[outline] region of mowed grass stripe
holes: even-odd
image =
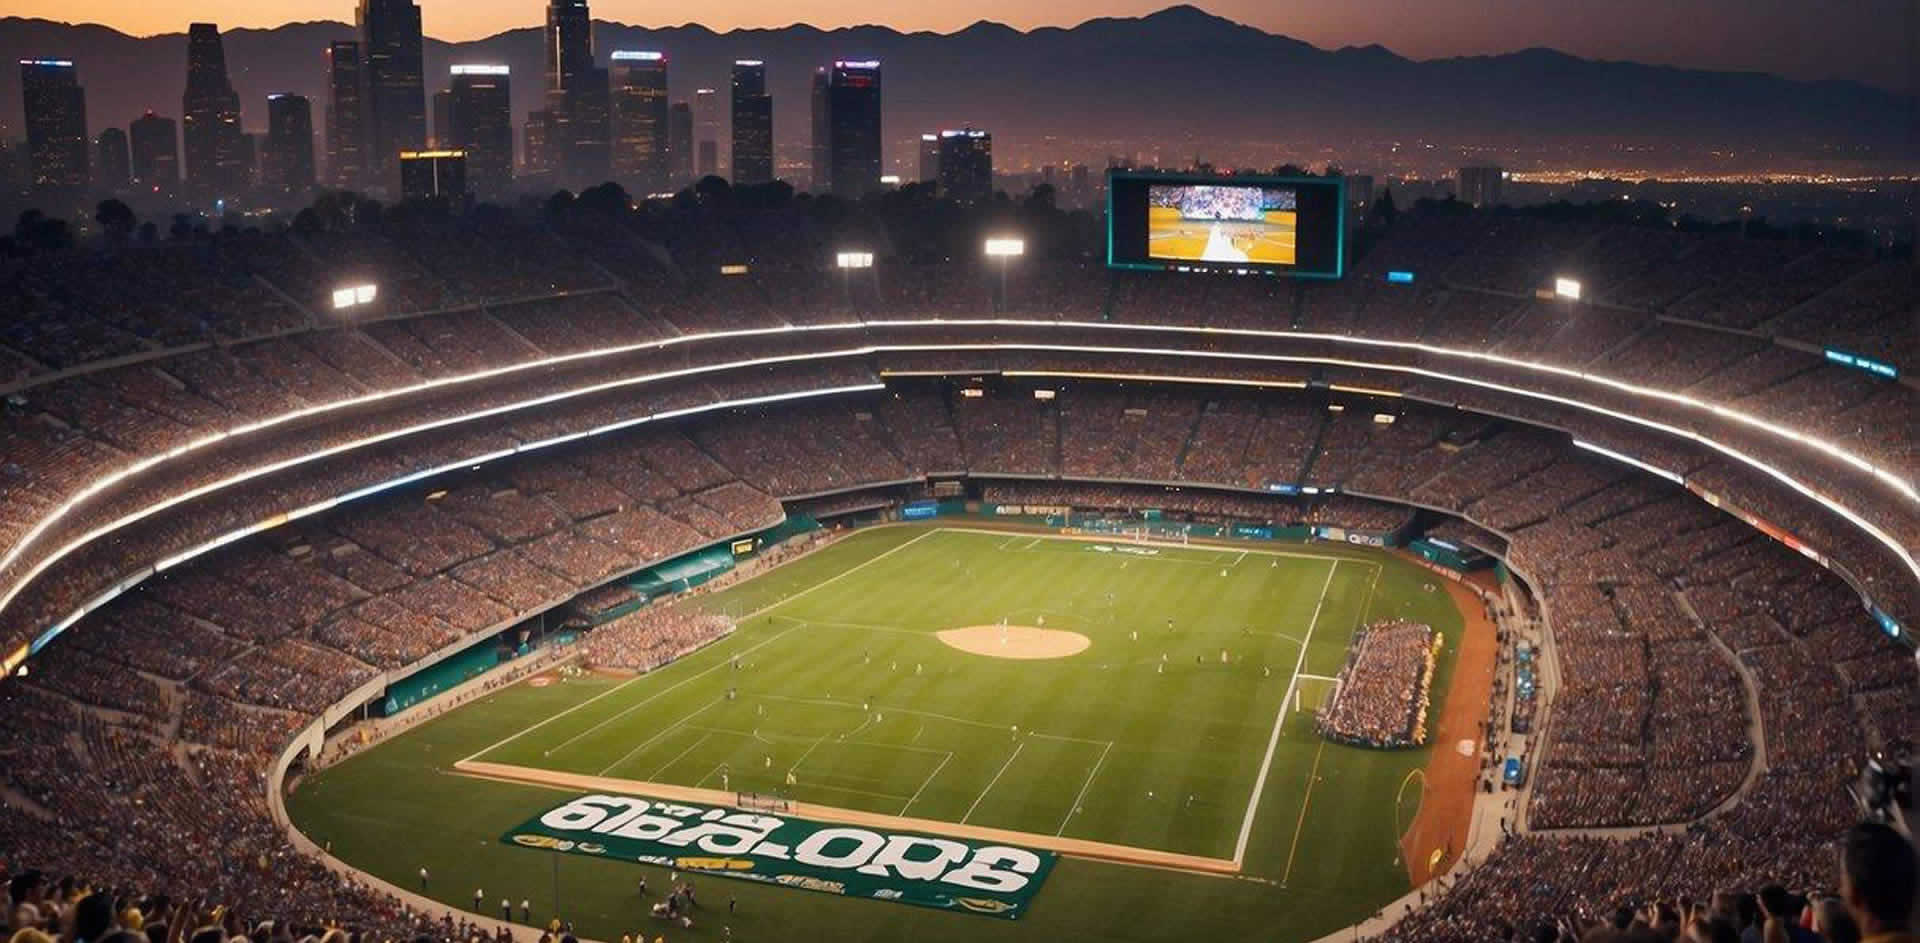
[[[354,865],[409,888],[422,865],[434,872],[432,895],[458,909],[477,885],[531,899],[537,923],[554,913],[553,889],[565,892],[563,912],[588,938],[616,939],[645,918],[632,884],[639,873],[664,886],[667,869],[531,852],[499,843],[501,832],[566,798],[553,791],[442,774],[446,766],[546,717],[553,723],[488,758],[537,766],[543,740],[557,741],[785,629],[769,616],[897,626],[902,632],[856,634],[807,629],[751,655],[747,672],[713,671],[703,682],[632,712],[595,766],[603,766],[733,684],[741,693],[643,751],[629,764],[644,776],[684,752],[661,777],[718,788],[724,762],[733,788],[768,756],[789,764],[825,729],[859,730],[847,739],[938,750],[920,760],[823,743],[798,772],[802,798],[897,815],[904,804],[827,787],[912,796],[911,815],[957,821],[1006,758],[1005,723],[1114,743],[1064,833],[1214,855],[1238,823],[1261,751],[1232,744],[1265,739],[1298,646],[1279,635],[1301,637],[1329,556],[1339,556],[1342,585],[1350,570],[1378,583],[1332,594],[1327,604],[1345,615],[1315,632],[1308,673],[1336,673],[1352,626],[1360,618],[1417,617],[1449,634],[1439,678],[1443,690],[1460,621],[1445,598],[1423,588],[1437,578],[1404,562],[1342,547],[1287,547],[1283,559],[1252,552],[1235,563],[1196,548],[1166,548],[1208,565],[1118,559],[1062,540],[1040,540],[1032,553],[991,553],[1008,536],[947,532],[746,622],[732,640],[624,687],[596,677],[501,689],[306,778],[289,803],[296,823]],[[984,932],[1009,940],[1141,940],[1193,936],[1308,940],[1360,919],[1406,888],[1393,837],[1394,791],[1429,751],[1387,753],[1327,745],[1299,839],[1289,888],[1068,859],[1059,863],[1033,914],[1014,925],[736,882],[709,883],[702,891],[741,900],[727,921],[739,938],[845,933],[852,926],[862,938],[971,943]],[[1316,747],[1310,715],[1288,713],[1244,861],[1247,874],[1278,880],[1284,869]],[[962,622],[990,622],[1015,605],[1059,613],[1095,640],[1092,649],[1066,661],[1007,663],[952,652],[928,634]],[[865,532],[693,604],[751,614],[929,531],[901,526]],[[1034,739],[988,798],[1023,789],[1065,811],[1085,782],[1071,741],[1058,743],[1063,759],[1025,771]],[[788,687],[856,699],[853,708],[785,705],[761,717],[755,691]],[[1191,808],[1168,808],[1167,793],[1212,778],[1239,790],[1223,817],[1198,799]],[[885,718],[860,729],[859,690],[870,688]],[[860,664],[861,648],[871,645],[875,659],[899,653],[900,675]],[[1162,677],[1144,650],[1165,645],[1173,663]],[[1247,665],[1244,673],[1216,668],[1222,644]],[[1175,611],[1182,640],[1162,638],[1167,611]],[[1173,783],[1148,803],[1141,778]],[[947,575],[957,557],[973,578],[964,584]],[[932,651],[918,678],[904,660]],[[750,733],[776,723],[772,748]],[[979,719],[969,725],[895,710]],[[1034,831],[1061,829],[1058,815]],[[1203,674],[1196,652],[1215,660]],[[817,763],[820,790],[807,793]],[[1241,638],[1246,621],[1262,635]]]
[[[789,580],[771,591],[748,583],[703,602],[729,612],[760,608],[729,642],[694,657],[693,671],[662,670],[527,739],[561,741],[536,760],[488,757],[573,771],[645,777],[690,784],[725,768],[730,787],[892,812],[910,797],[919,816],[1229,857],[1294,664],[1330,659],[1336,672],[1376,562],[1339,567],[1332,581],[1314,581],[1334,560],[1303,555],[1275,557],[1205,548],[1157,547],[1152,555],[1099,550],[1085,541],[1040,539],[1000,550],[1006,536],[935,530],[881,540],[865,533],[792,566],[811,566],[814,583]],[[943,628],[1004,621],[1086,633],[1095,644],[1074,658],[1026,663],[954,652],[934,636]],[[847,737],[908,742],[934,754],[860,753],[819,747]],[[749,735],[699,739],[682,733],[689,724],[747,730]],[[1323,584],[1322,622],[1304,659],[1296,639],[1304,638]],[[944,770],[929,783],[936,758],[949,754]],[[849,550],[836,567],[826,556]],[[737,651],[745,667],[728,666]],[[738,700],[720,701],[731,686]]]

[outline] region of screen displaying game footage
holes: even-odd
[[[1297,234],[1296,192],[1290,188],[1262,186],[1182,184],[1150,184],[1148,188],[1148,256],[1155,259],[1233,263],[1260,263],[1289,266],[1296,264]]]
[[[1344,267],[1342,208],[1345,188],[1339,179],[1196,176],[1116,172],[1109,177],[1109,264],[1115,267],[1183,271],[1226,271],[1244,274],[1280,274],[1328,278],[1340,277]]]

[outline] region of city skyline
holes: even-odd
[[[1251,27],[1328,48],[1379,45],[1416,60],[1496,54],[1544,46],[1587,58],[1627,60],[1688,68],[1764,72],[1802,80],[1844,79],[1895,89],[1908,87],[1907,12],[1901,0],[1863,0],[1843,5],[1792,4],[1778,0],[1691,0],[1683,4],[1630,0],[1598,9],[1569,0],[1430,0],[1414,18],[1392,0],[1356,0],[1341,4],[1272,3],[1265,0],[1204,0],[1202,9]],[[774,7],[761,0],[723,0],[703,5],[698,19],[656,19],[653,10],[623,1],[601,4],[596,14],[605,22],[648,28],[700,25],[719,33],[810,25],[823,30],[873,25],[908,32],[954,33],[983,21],[1023,31],[1052,27],[1068,28],[1102,17],[1138,17],[1163,8],[1166,0],[1064,0],[1041,9],[1009,0],[992,0],[964,7],[916,2],[893,4],[882,17],[844,0],[803,0]],[[20,0],[12,15],[74,23],[96,23],[138,37],[184,33],[187,17],[168,8],[106,0]],[[519,0],[483,0],[455,5],[431,1],[421,7],[427,37],[446,42],[466,42],[540,25],[539,10]],[[352,22],[354,10],[342,2],[212,0],[197,5],[192,18],[221,22],[226,29],[268,29],[287,24],[325,20]]]

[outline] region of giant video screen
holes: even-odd
[[[1195,176],[1117,172],[1109,177],[1109,264],[1115,267],[1170,270],[1211,270],[1333,278],[1343,275],[1344,187],[1340,179]]]

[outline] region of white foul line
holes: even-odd
[[[741,622],[790,602],[878,561],[940,531],[935,529],[926,531],[836,575],[742,617]],[[528,727],[480,750],[464,759],[472,760],[509,743],[530,732],[651,676],[652,673],[643,673],[600,694]],[[548,755],[641,706],[721,667],[730,663],[730,660],[710,667],[648,698],[607,720],[547,751]],[[796,625],[735,655],[745,655],[774,642],[802,626]]]
[[[1106,745],[1073,802],[1055,835],[1062,835],[1071,818],[1080,807],[1081,802],[1113,745],[1113,741],[1108,741]]]
[[[937,775],[941,772],[954,755],[951,751],[947,751],[945,756],[936,768],[907,801],[899,814],[904,816],[907,810],[920,796]]]
[[[648,781],[659,781],[661,774],[707,741],[712,736],[711,732],[703,732],[701,737],[696,740],[687,748],[659,768],[647,777]]]
[[[1272,760],[1286,715],[1286,706],[1292,699],[1307,652],[1307,644],[1311,639],[1333,578],[1341,561],[1336,558],[1330,568],[1314,610],[1292,675],[1274,722],[1263,760],[1247,806],[1235,848],[1234,863],[1239,866],[1243,861],[1246,848],[1249,841],[1259,801],[1269,774]]]
[[[965,824],[981,802],[1024,748],[1024,740],[1015,747],[1016,748],[986,787],[979,795],[961,820],[960,824]]]
[[[666,735],[678,729],[689,720],[724,700],[724,696],[715,698],[682,718],[678,721],[664,728],[635,747],[600,771],[596,775],[603,776]]]

